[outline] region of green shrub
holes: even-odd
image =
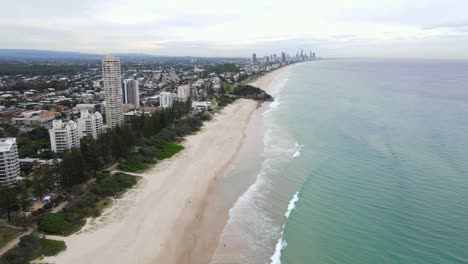
[[[224,95],[225,94],[221,95],[216,99],[218,106],[222,108],[234,102],[237,98],[232,96]]]
[[[273,100],[273,97],[268,94],[263,90],[259,88],[249,85],[239,85],[234,89],[233,93],[244,98],[258,100]]]
[[[174,130],[175,129],[169,128],[165,128],[160,131],[158,135],[161,139],[166,141],[171,142],[175,141],[177,139],[177,135]]]
[[[213,117],[212,116],[208,111],[204,111],[200,113],[199,112],[198,117],[199,117],[201,121],[207,121],[212,120]]]
[[[10,250],[0,257],[0,264],[26,264],[35,259],[39,258],[43,256],[54,256],[66,249],[66,244],[62,241],[52,240],[39,237],[35,235],[28,235],[21,237],[20,241],[17,246]]]
[[[47,239],[41,239],[41,255],[48,256],[54,256],[63,251],[66,249],[66,246],[64,241],[53,240]]]
[[[18,246],[13,248],[8,251],[3,255],[0,258],[0,264],[24,264],[29,263],[29,258],[27,252],[21,250]]]
[[[71,234],[73,231],[73,225],[65,219],[63,215],[51,213],[48,213],[41,215],[38,222],[38,229],[48,234],[67,235]]]
[[[156,154],[156,156],[159,160],[163,160],[171,157],[180,151],[184,149],[185,148],[181,145],[175,144],[166,144],[162,149],[161,151]]]
[[[95,204],[99,201],[99,197],[92,193],[87,193],[81,197],[77,200],[72,203],[69,204],[64,210],[65,213],[72,213],[76,215],[80,218],[91,217],[96,217],[100,215],[100,213],[98,209],[96,209]],[[71,222],[76,222],[76,220],[71,220],[73,221],[68,221]]]
[[[148,168],[148,164],[153,164],[157,162],[151,157],[146,157],[138,153],[136,153],[129,158],[124,162],[119,165],[119,169],[130,172],[139,172],[144,170]]]
[[[113,196],[117,195],[128,189],[133,187],[137,183],[138,179],[136,177],[128,175],[121,173],[117,173],[114,175],[108,177],[104,179],[96,186],[92,190],[92,192],[100,197],[104,197]]]

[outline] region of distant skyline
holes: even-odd
[[[321,1],[299,0],[240,0],[236,1],[190,0],[158,1],[143,0],[127,1],[112,0],[94,1],[89,0],[69,1],[48,0],[40,1],[24,0],[14,1],[0,0],[0,4],[6,10],[0,18],[0,49],[34,49],[96,53],[143,53],[155,55],[221,57],[249,57],[253,52],[260,56],[273,53],[278,55],[283,51],[292,55],[302,49],[316,52],[318,56],[333,57],[407,57],[414,58],[431,57],[455,59],[460,58],[468,59],[468,1],[452,0],[335,0]]]

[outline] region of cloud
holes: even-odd
[[[456,32],[468,32],[468,22],[459,22],[457,23],[439,24],[422,26],[421,28],[425,30],[434,30],[443,29],[450,30]]]
[[[416,54],[430,54],[429,50],[413,48],[414,43],[435,42],[456,48],[460,54],[464,50],[445,39],[449,37],[463,39],[468,31],[465,14],[468,9],[468,2],[456,0],[385,0],[329,0],[325,1],[305,0],[239,0],[230,2],[217,0],[175,0],[171,1],[151,0],[126,1],[122,0],[72,0],[68,1],[50,0],[37,1],[29,0],[16,1],[0,0],[0,5],[15,12],[4,12],[0,18],[0,48],[34,48],[106,53],[111,52],[133,52],[169,55],[220,56],[247,56],[251,53],[268,54],[284,51],[294,53],[299,49],[313,49],[325,56],[337,56],[363,54],[375,55],[379,49],[382,55],[398,52],[407,55],[401,50],[407,49]],[[444,51],[438,46],[433,50],[444,56],[449,56],[457,50]]]

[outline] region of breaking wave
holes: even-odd
[[[281,264],[281,254],[283,249],[287,247],[287,243],[284,239],[283,236],[285,225],[285,223],[282,227],[281,236],[278,240],[277,244],[276,245],[274,254],[271,257],[271,264]],[[299,192],[296,192],[293,197],[290,201],[287,210],[285,214],[287,220],[290,216],[291,212],[295,209],[296,205],[296,204],[299,200]]]

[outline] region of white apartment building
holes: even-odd
[[[20,176],[20,169],[18,153],[17,146],[15,138],[0,138],[0,185],[8,185],[13,183],[17,181]]]
[[[112,56],[113,55],[108,55],[102,59],[102,65],[103,77],[104,91],[106,104],[106,108],[105,112],[106,116],[106,122],[108,126],[112,128],[118,126],[122,125],[124,118],[122,104],[122,93],[121,70],[120,59]]]
[[[102,115],[98,112],[91,113],[90,114],[88,110],[83,110],[82,109],[80,118],[78,120],[78,130],[79,138],[81,138],[87,136],[91,136],[95,139],[97,139],[99,135],[103,132],[103,120]]]
[[[191,95],[191,87],[187,85],[182,85],[177,88],[177,95],[179,100],[185,102]]]
[[[79,131],[77,123],[73,121],[64,122],[61,120],[53,120],[52,127],[49,131],[51,146],[52,151],[59,153],[69,149],[76,148],[80,147],[80,142]]]
[[[165,109],[167,108],[171,108],[173,105],[173,101],[174,95],[172,93],[168,92],[161,92],[160,95],[160,104],[161,108]]]
[[[131,79],[127,79],[125,80],[124,81],[124,88],[125,89],[121,90],[126,92],[125,96],[123,97],[124,101],[122,102],[129,104],[134,104],[137,109],[140,105],[139,88],[139,84],[138,80]]]

